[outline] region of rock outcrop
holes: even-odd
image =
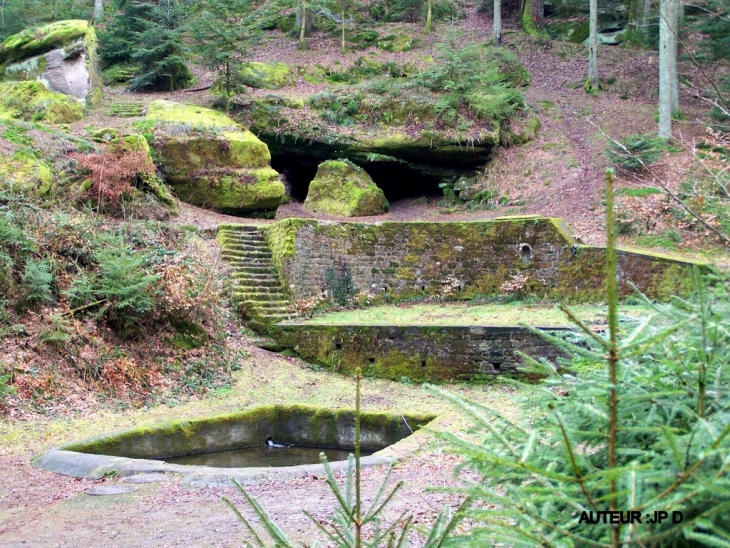
[[[389,210],[389,204],[382,191],[362,168],[346,160],[330,160],[319,165],[316,176],[310,184],[308,193],[303,207],[310,211],[342,216],[366,216],[383,214]]]
[[[36,81],[27,81],[25,82],[8,82],[0,83],[0,119],[55,123],[68,123],[82,119],[84,115],[84,109],[82,104],[79,100],[60,93],[49,91],[43,83]]]
[[[33,29],[27,29],[6,39],[0,46],[0,68],[3,80],[40,81],[51,91],[61,93],[75,98],[87,105],[93,105],[101,99],[102,87],[96,54],[96,37],[93,27],[85,20],[67,20],[53,23]]]
[[[160,100],[152,102],[147,110],[145,120],[139,123],[140,129],[153,135],[152,146],[155,162],[181,201],[227,213],[248,216],[273,216],[284,198],[284,187],[278,177],[278,173],[270,167],[270,154],[267,146],[248,130],[238,125],[225,114],[202,107]]]
[[[278,89],[287,86],[294,85],[296,82],[294,75],[286,65],[280,62],[275,62],[270,64],[258,62],[247,62],[242,65],[238,71],[238,76],[242,84],[251,87],[261,89]]]

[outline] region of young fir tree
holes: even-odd
[[[130,87],[134,90],[161,90],[172,91],[187,87],[194,79],[186,64],[187,50],[183,40],[182,20],[185,13],[185,6],[178,0],[118,0],[119,13],[113,18],[108,31],[100,35],[103,66],[129,62],[138,65],[139,69],[136,77],[130,81]]]
[[[550,364],[526,360],[551,375],[544,390],[530,392],[530,403],[537,406],[531,426],[520,425],[488,407],[431,387],[431,391],[444,395],[475,422],[482,438],[477,441],[443,433],[452,450],[464,457],[463,467],[477,472],[482,478],[458,490],[476,501],[460,514],[471,522],[469,532],[454,540],[470,546],[611,547],[730,546],[730,367],[730,332],[725,319],[730,312],[730,278],[717,274],[705,279],[695,274],[695,292],[690,299],[675,298],[668,304],[647,303],[657,314],[646,317],[627,334],[619,324],[616,256],[613,220],[613,172],[607,171],[607,273],[608,333],[598,334],[566,310],[591,345],[588,349],[568,344],[559,338],[544,336],[574,356],[569,366],[580,374],[559,374]],[[621,512],[618,522],[603,521],[600,512]],[[636,512],[630,521],[628,512]]]
[[[239,84],[236,69],[245,59],[247,49],[260,40],[262,27],[272,20],[284,6],[284,2],[279,1],[259,2],[255,0],[202,0],[196,4],[196,12],[187,26],[188,31],[196,43],[196,51],[203,63],[217,74],[216,88],[227,98],[236,93]]]

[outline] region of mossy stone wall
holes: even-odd
[[[374,294],[392,293],[401,295],[444,294],[447,286],[454,287],[451,297],[467,297],[498,292],[503,283],[519,274],[528,278],[524,293],[552,296],[565,300],[601,300],[604,294],[605,249],[582,245],[572,236],[562,220],[537,217],[513,217],[486,221],[456,222],[416,222],[346,223],[296,219],[283,220],[263,229],[284,285],[295,299],[318,294],[325,288],[326,270],[343,262],[349,266],[357,291]],[[695,263],[655,254],[621,251],[619,255],[619,281],[622,294],[632,293],[630,281],[651,297],[662,298],[686,292],[690,269]]]
[[[352,410],[336,410],[300,405],[278,406],[270,405],[257,407],[237,413],[215,417],[185,421],[177,421],[127,430],[61,446],[59,449],[86,453],[134,458],[147,458],[156,459],[263,445],[269,435],[278,442],[304,446],[350,449],[354,448],[354,414]],[[378,451],[406,437],[419,427],[435,419],[433,415],[406,415],[370,412],[363,414],[361,419],[362,433],[361,443],[363,451]]]
[[[516,371],[521,359],[514,354],[517,350],[534,357],[556,358],[560,353],[559,349],[521,327],[443,326],[344,325],[280,324],[273,329],[274,336],[281,345],[293,350],[306,360],[318,363],[343,373],[354,373],[359,366],[364,375],[395,380],[408,379],[415,382],[442,382],[456,380],[467,380]],[[553,328],[557,332],[563,329]]]

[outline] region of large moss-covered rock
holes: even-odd
[[[27,29],[6,39],[0,46],[0,68],[3,80],[37,80],[43,82],[48,89],[74,97],[83,103],[92,105],[100,100],[102,93],[102,85],[96,53],[96,36],[93,28],[87,21],[79,20],[60,21],[32,29]]]
[[[362,168],[346,160],[330,160],[319,165],[316,176],[310,184],[308,194],[304,203],[305,209],[314,212],[345,216],[365,216],[382,214],[389,210],[389,205],[382,191]]]
[[[34,121],[43,121],[51,123],[68,123],[82,119],[84,115],[83,105],[76,99],[60,93],[51,92],[41,82],[35,81],[11,82],[0,83],[0,119]]]
[[[280,62],[275,62],[270,64],[258,62],[249,62],[242,65],[238,71],[238,76],[242,83],[247,86],[260,89],[276,89],[297,84],[294,74],[291,71],[288,66]]]
[[[149,192],[155,196],[160,204],[171,214],[177,214],[177,205],[170,191],[163,181],[155,174],[151,174],[141,173],[138,177],[140,190]],[[121,138],[121,143],[124,150],[128,150],[132,152],[142,151],[148,161],[152,161],[151,151],[149,145],[144,137],[138,134],[133,134]]]
[[[222,113],[194,105],[184,105],[158,99],[149,105],[142,127],[153,134],[152,147],[157,165],[182,201],[227,213],[260,216],[271,216],[282,202],[284,195],[284,186],[278,178],[278,173],[270,167],[270,154],[267,146],[254,135]]]
[[[44,195],[49,193],[53,187],[53,173],[47,165],[32,155],[19,152],[11,155],[0,155],[0,189],[8,189],[28,195]]]

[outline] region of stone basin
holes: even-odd
[[[165,463],[165,458],[222,451],[262,445],[269,436],[278,442],[301,447],[317,447],[335,449],[354,450],[354,411],[350,409],[331,409],[298,405],[269,405],[255,407],[232,414],[163,423],[116,432],[60,446],[34,458],[32,463],[35,467],[75,477],[100,478],[107,476],[127,476],[143,473],[173,473],[182,475],[185,483],[201,485],[226,485],[233,477],[242,483],[251,483],[273,476],[280,478],[324,473],[323,464],[315,464],[281,467],[219,468]],[[384,412],[364,412],[361,416],[361,449],[372,454],[361,459],[362,466],[386,464],[410,454],[420,446],[424,434],[416,430],[437,418],[434,414],[400,414]],[[345,469],[347,461],[330,463],[333,470]]]

